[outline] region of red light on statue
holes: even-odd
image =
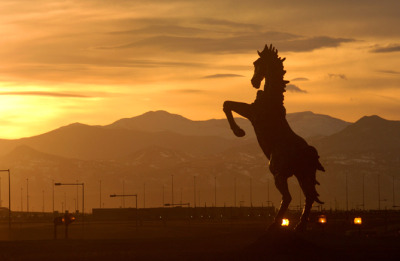
[[[355,217],[354,220],[354,224],[357,225],[361,225],[362,223],[362,218],[360,217]]]
[[[327,220],[325,215],[320,215],[318,218],[318,223],[323,224],[324,224],[328,221]]]
[[[289,219],[282,219],[282,221],[281,226],[284,227],[288,227],[289,225]]]

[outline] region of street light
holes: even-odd
[[[11,229],[11,193],[10,178],[10,169],[6,169],[8,170],[0,170],[0,172],[8,172],[9,189],[9,213],[8,217],[9,225],[9,229]]]
[[[138,226],[138,211],[137,198],[137,194],[123,194],[119,195],[115,194],[111,194],[110,197],[124,197],[122,198],[129,197],[135,197],[135,201],[136,215],[136,230]]]

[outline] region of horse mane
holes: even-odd
[[[278,56],[278,50],[270,44],[270,46],[266,45],[263,51],[258,53],[262,60],[267,64],[266,68],[267,68],[265,75],[265,81],[264,90],[269,97],[275,102],[279,103],[279,105],[283,106],[284,95],[286,84],[290,82],[283,79],[285,74],[286,74],[286,70],[284,70],[283,62],[287,58],[282,58]]]

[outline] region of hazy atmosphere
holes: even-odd
[[[285,105],[288,112],[311,111],[353,122],[365,115],[377,114],[386,119],[399,120],[400,40],[399,1],[316,1],[178,1],[44,1],[13,1],[5,0],[0,3],[0,28],[1,32],[0,55],[0,138],[21,138],[39,134],[73,122],[104,125],[124,117],[131,117],[152,110],[165,110],[196,120],[223,118],[221,107],[223,100],[228,99],[250,102],[254,99],[255,91],[250,84],[254,61],[257,57],[256,50],[262,50],[266,43],[273,43],[285,58],[286,79],[291,81],[287,88]]]
[[[327,260],[400,260],[400,0],[279,1],[271,0],[34,0],[0,0],[0,260],[125,260]]]

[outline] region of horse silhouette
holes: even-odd
[[[258,90],[255,101],[251,104],[241,102],[225,101],[223,105],[223,109],[233,132],[237,137],[242,137],[246,134],[236,123],[232,115],[232,111],[248,119],[252,123],[259,145],[266,156],[269,160],[269,168],[274,177],[275,184],[277,188],[282,195],[282,201],[278,212],[270,229],[279,227],[292,198],[289,192],[287,179],[293,175],[296,177],[305,196],[305,205],[299,222],[296,226],[296,230],[304,230],[306,226],[313,202],[317,202],[323,204],[318,198],[318,194],[315,187],[318,183],[316,179],[316,170],[325,171],[319,160],[318,152],[315,148],[307,144],[305,140],[294,132],[290,127],[286,119],[286,110],[284,106],[284,95],[286,84],[290,82],[283,79],[286,72],[283,66],[283,61],[286,59],[278,57],[278,52],[272,45],[268,46],[267,44],[262,52],[258,51],[259,57],[254,63],[254,74],[251,81],[253,87],[259,89],[263,79],[265,79],[264,90]]]

